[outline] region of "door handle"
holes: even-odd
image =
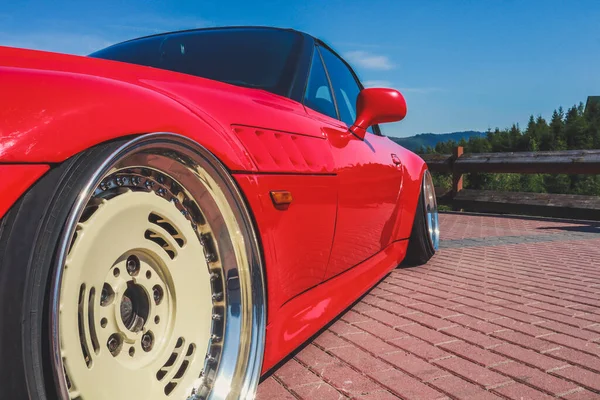
[[[395,165],[401,165],[402,163],[399,157],[395,154],[391,154],[392,160]]]

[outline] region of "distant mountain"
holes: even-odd
[[[408,149],[413,151],[423,146],[429,146],[434,147],[439,142],[445,142],[451,140],[458,142],[463,138],[468,141],[470,137],[477,136],[482,136],[486,135],[486,132],[474,131],[464,131],[460,132],[456,132],[439,134],[429,133],[424,133],[413,136],[401,138],[388,136],[390,139]]]

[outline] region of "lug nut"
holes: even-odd
[[[118,334],[114,334],[109,337],[107,344],[107,346],[110,352],[114,355],[118,351],[121,342],[120,337]]]
[[[133,276],[138,274],[140,268],[140,264],[139,260],[136,256],[132,255],[127,260],[126,264],[126,268],[129,274]]]
[[[163,296],[163,290],[159,285],[155,285],[153,288],[153,298],[156,305],[158,305],[161,303]]]
[[[152,350],[153,344],[153,334],[149,331],[142,336],[141,343],[142,347],[145,352],[150,352],[148,351]]]

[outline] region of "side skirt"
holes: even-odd
[[[267,326],[265,354],[262,373],[266,373],[279,362],[335,318],[361,296],[370,289],[399,264],[406,254],[408,240],[395,241],[382,251],[367,260],[344,273],[333,278],[294,298],[288,302],[274,315],[271,323]]]

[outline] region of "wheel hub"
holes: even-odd
[[[143,287],[130,281],[121,301],[120,308],[121,319],[126,328],[134,333],[142,330],[148,318],[149,314],[150,303],[147,295]]]

